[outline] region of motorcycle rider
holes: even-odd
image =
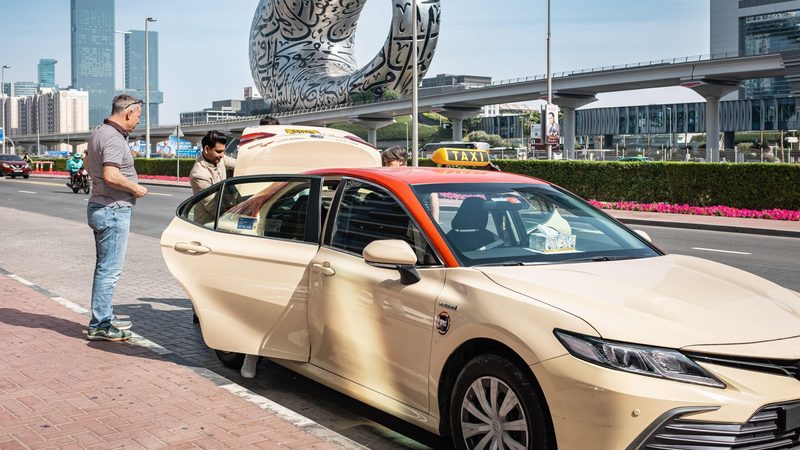
[[[83,164],[82,155],[76,151],[71,158],[67,160],[67,170],[70,176],[70,180],[67,184],[68,187],[72,188],[79,170],[83,168]]]

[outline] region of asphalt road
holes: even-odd
[[[185,364],[207,368],[368,447],[378,449],[404,449],[447,448],[447,444],[432,435],[297,375],[273,363],[261,361],[257,378],[250,380],[241,379],[236,372],[222,367],[210,351],[203,345],[198,328],[191,325],[191,313],[186,300],[169,273],[158,272],[156,268],[139,282],[143,294],[137,294],[141,303],[120,308],[121,312],[137,319],[137,331],[149,339],[171,349],[184,349],[179,355]],[[648,232],[656,243],[666,252],[694,255],[734,266],[758,274],[789,288],[800,291],[800,239],[671,228],[635,226]],[[0,180],[0,206],[5,214],[17,210],[65,219],[52,221],[70,235],[76,234],[83,240],[90,240],[85,214],[88,195],[72,193],[64,184],[65,180],[42,178]],[[73,277],[89,280],[93,258],[93,251],[81,248],[80,270],[56,263],[44,267],[43,261],[65,252],[51,249],[42,256],[29,256],[36,264],[11,256],[6,260],[4,269],[19,273],[35,282],[50,284],[45,288],[71,299],[86,298],[77,287],[71,289],[61,280]],[[133,214],[132,233],[157,239],[173,217],[177,205],[191,194],[188,188],[150,185],[150,194],[138,202]],[[146,269],[144,262],[154,260],[153,252],[134,252],[133,258],[144,258],[125,270],[130,277],[133,268]],[[18,230],[5,230],[5,236],[21,235],[26,242],[25,225]],[[9,229],[16,225],[13,218],[3,217],[0,221]],[[0,241],[0,251],[5,248],[19,248],[13,243]],[[37,230],[47,230],[36,215]],[[27,224],[31,228],[33,223],[29,214]]]
[[[636,225],[631,227],[647,231],[658,246],[667,253],[692,255],[722,263],[756,274],[793,290],[800,291],[800,239],[735,233]],[[42,214],[50,215],[85,223],[85,206],[89,195],[72,193],[61,180],[49,178],[32,178],[27,180],[17,179],[0,180],[0,206],[8,206]],[[161,233],[171,220],[178,205],[192,193],[189,188],[149,185],[149,196],[138,201],[132,217],[132,232],[156,238],[160,237]]]

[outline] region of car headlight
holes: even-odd
[[[6,163],[2,163],[2,167],[7,168],[11,168],[11,166]]]
[[[608,368],[642,375],[725,389],[726,385],[689,358],[676,350],[611,341],[579,334],[571,333],[555,329],[554,334],[569,352],[573,356],[582,360]]]

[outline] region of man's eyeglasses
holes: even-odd
[[[140,100],[136,100],[127,104],[123,109],[123,110],[135,105],[142,105],[144,101]]]

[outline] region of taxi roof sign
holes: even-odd
[[[478,166],[483,167],[490,164],[489,152],[485,150],[473,149],[440,148],[434,152],[431,158],[434,163],[441,165]]]

